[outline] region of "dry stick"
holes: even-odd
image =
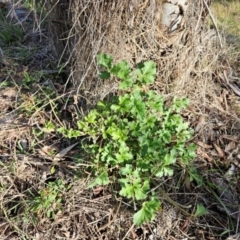
[[[219,39],[221,49],[223,46],[222,41],[218,28],[214,18],[210,10],[208,5],[205,0],[203,0],[204,3],[209,13],[211,19],[214,25]]]
[[[77,89],[77,95],[79,95],[80,89],[84,80],[86,77],[90,69],[90,68],[92,65],[94,61],[98,51],[100,49],[100,45],[102,40],[104,36],[106,31],[102,34],[102,35],[96,48],[95,47],[95,52],[93,57],[89,65],[84,74],[81,78],[81,80]]]
[[[79,19],[80,19],[81,14],[82,14],[87,7],[87,4],[86,7],[81,10],[74,21],[74,23],[72,25],[71,29],[69,31],[67,38],[63,38],[62,40],[69,40],[67,43],[69,43],[69,42],[71,38],[75,35],[74,30],[75,29]],[[58,62],[58,64],[59,66],[62,59],[67,48],[67,44],[66,44],[62,53]],[[73,52],[74,51],[71,51],[70,55],[67,61],[64,65],[64,68],[70,61],[71,56],[72,58]]]
[[[128,235],[132,230],[134,227],[134,223],[129,229],[125,235],[122,240],[125,240]]]
[[[199,16],[195,29],[196,32],[197,30],[201,19],[201,15],[203,11],[203,6],[201,3],[201,8]]]
[[[120,202],[116,212],[113,218],[113,219],[103,226],[99,228],[99,231],[103,230],[113,223],[115,221],[119,211],[122,201],[121,199],[121,202]]]
[[[62,98],[64,96],[71,93],[72,91],[71,92],[60,95],[53,99],[49,99],[51,100],[45,104],[38,109],[37,108],[36,112],[34,112],[30,119],[30,120],[34,118],[33,117],[48,105],[53,102],[57,100]],[[21,106],[22,107],[23,104],[18,107],[19,110]]]
[[[238,232],[239,227],[239,223],[240,217],[238,213],[238,215],[237,224],[235,233],[237,234],[239,231]]]
[[[56,7],[60,0],[57,0],[53,6],[49,11],[44,17],[44,18],[40,20],[39,25],[39,30],[41,25],[45,20],[51,13],[55,7]]]

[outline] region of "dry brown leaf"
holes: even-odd
[[[51,146],[44,145],[46,146],[44,146],[40,149],[37,151],[41,154],[39,155],[46,156],[52,156],[53,153],[59,150],[58,149],[56,146],[53,145]]]
[[[67,232],[64,232],[65,237],[68,239],[69,239],[71,235],[70,236],[70,231],[65,231]]]
[[[237,136],[226,135],[222,135],[221,137],[228,140],[239,143],[239,137]]]
[[[185,231],[189,225],[189,221],[190,220],[186,219],[180,228],[181,228],[181,229],[184,233]]]
[[[70,146],[62,150],[57,154],[54,156],[53,161],[60,161],[70,150],[78,144],[80,143],[76,142],[77,143],[73,144]]]
[[[105,188],[101,187],[99,187],[93,190],[93,194],[96,195],[100,194],[103,190]]]
[[[217,151],[220,158],[225,158],[225,154],[223,150],[215,143],[213,143],[214,146],[216,150]]]
[[[196,144],[203,148],[207,149],[211,149],[212,147],[213,146],[203,143],[205,142],[197,141]]]
[[[2,96],[10,99],[16,98],[17,94],[17,91],[15,89],[11,88],[7,88],[3,91],[5,92],[2,92]]]
[[[77,105],[78,103],[78,96],[77,95],[73,95],[74,103],[72,104]]]
[[[219,156],[218,152],[214,149],[215,150],[212,150],[210,155],[211,155],[212,158],[219,158]]]
[[[195,128],[195,132],[199,132],[203,127],[205,124],[205,116],[203,115],[201,115]]]
[[[138,239],[138,236],[137,235],[131,227],[130,233],[131,231],[132,239]]]
[[[0,234],[3,235],[5,231],[6,231],[9,226],[9,223],[4,221],[4,223],[3,221],[0,225]]]
[[[205,159],[206,159],[210,162],[214,161],[213,160],[207,153],[203,151],[199,148],[197,150],[197,154],[204,158]]]
[[[227,153],[231,153],[229,152],[236,148],[236,143],[235,142],[231,142],[229,143],[225,146],[225,150],[223,150]]]

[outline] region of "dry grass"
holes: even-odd
[[[203,2],[199,0],[199,4],[190,4],[188,14],[189,21],[184,23],[180,32],[176,33],[168,33],[163,31],[160,21],[161,15],[161,5],[160,1],[140,1],[136,12],[129,7],[129,1],[125,0],[120,3],[110,3],[107,1],[99,1],[98,3],[90,1],[86,4],[73,1],[72,15],[73,17],[73,27],[69,34],[75,36],[74,39],[78,39],[74,51],[74,60],[72,76],[79,96],[84,92],[84,96],[88,98],[90,103],[104,98],[110,93],[117,92],[116,82],[104,82],[96,78],[97,73],[96,60],[96,53],[101,52],[111,54],[116,61],[123,59],[127,60],[133,66],[139,62],[149,59],[154,60],[158,66],[158,77],[156,85],[154,86],[155,90],[162,94],[168,99],[174,96],[185,96],[191,99],[193,104],[196,99],[196,104],[206,106],[216,101],[216,96],[220,94],[221,89],[215,84],[213,80],[216,76],[216,72],[221,71],[220,58],[226,54],[225,49],[220,49],[215,31],[208,28],[204,27],[203,20],[206,9],[202,12],[202,19],[196,9],[203,7]]]
[[[215,3],[212,6],[212,11],[217,22],[217,26],[222,33],[225,37],[225,43],[224,47],[226,48],[227,60],[225,57],[225,63],[223,64],[226,69],[227,66],[230,72],[229,77],[221,77],[226,84],[226,78],[228,78],[227,82],[233,83],[237,88],[230,86],[236,94],[238,96],[240,96],[239,85],[239,81],[240,70],[239,66],[240,52],[240,36],[239,19],[240,5],[239,1],[234,1],[236,0],[230,1],[221,0],[213,2]],[[229,99],[230,104],[237,113],[239,113],[239,109],[237,106],[239,105],[239,101],[238,97],[231,96]]]
[[[63,75],[61,80],[59,76],[40,74],[39,82],[34,78],[24,86],[24,73],[28,72],[36,76],[38,71],[49,72],[48,67],[57,65],[44,60],[47,53],[41,50],[30,59],[31,65],[27,69],[10,57],[6,59],[10,64],[0,69],[0,79],[4,79],[4,83],[11,83],[8,89],[1,84],[0,93],[1,101],[0,136],[0,239],[109,239],[224,239],[231,233],[238,231],[239,213],[232,214],[237,209],[229,207],[224,198],[230,198],[218,186],[216,179],[223,180],[228,193],[240,193],[238,167],[240,147],[239,130],[240,111],[236,110],[239,101],[230,85],[236,76],[229,63],[227,46],[223,38],[221,47],[216,31],[206,24],[205,16],[204,1],[192,1],[187,12],[189,19],[177,34],[165,32],[160,24],[162,1],[139,1],[133,8],[129,7],[130,0],[116,1],[79,1],[71,0],[71,9],[66,13],[66,2],[62,1],[60,5],[60,12],[55,9],[47,9],[52,13],[50,28],[55,30],[53,39],[67,37],[65,30],[71,26],[67,45],[57,39],[59,49],[55,52],[52,48],[52,41],[41,42],[56,56],[61,57],[63,49],[69,53],[74,45],[74,50],[69,59],[72,70],[70,76]],[[191,106],[185,111],[184,116],[194,129],[196,133],[193,140],[199,145],[198,154],[194,164],[208,184],[201,188],[196,182],[190,182],[184,169],[180,171],[172,178],[164,179],[159,190],[158,195],[163,204],[163,208],[157,215],[155,221],[138,228],[132,224],[133,207],[126,199],[121,199],[112,191],[111,187],[101,187],[90,190],[86,188],[90,180],[88,169],[82,167],[81,152],[77,147],[56,162],[53,155],[78,141],[66,139],[56,132],[56,128],[62,126],[73,127],[80,114],[80,110],[87,111],[86,106],[93,106],[97,100],[107,98],[109,94],[118,94],[117,79],[110,82],[103,82],[97,77],[96,54],[101,51],[112,55],[116,61],[125,59],[133,66],[139,62],[151,59],[158,64],[158,79],[152,87],[156,92],[163,95],[166,102],[170,101],[174,96],[185,96],[191,100]],[[48,217],[44,207],[34,211],[32,203],[38,204],[37,200],[47,201],[53,189],[47,187],[51,183],[55,184],[60,178],[62,182],[56,194],[57,199],[61,199],[60,204],[50,204],[50,210],[55,212],[55,217]],[[194,215],[198,202],[207,207],[208,214],[196,219]],[[62,26],[59,17],[63,11],[73,19]],[[225,179],[225,175],[231,165],[236,167],[232,177]],[[73,89],[65,81],[71,77]],[[37,17],[36,29],[42,30]],[[227,207],[229,212],[224,211],[220,201]],[[54,128],[48,128],[48,122],[54,123]],[[215,3],[216,13],[221,6]],[[231,0],[230,6],[239,6]],[[236,198],[231,196],[230,205]],[[41,34],[34,37],[47,37]],[[36,39],[27,43],[31,45]],[[200,15],[198,8],[203,9]]]
[[[240,17],[239,13],[240,11],[240,2],[238,1],[229,1],[224,0],[220,1],[215,1],[212,7],[213,12],[215,16],[219,27],[228,34],[234,35],[239,37],[240,33],[240,25],[239,27]]]

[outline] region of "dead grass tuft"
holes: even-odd
[[[214,80],[221,71],[221,57],[227,52],[222,48],[220,48],[216,31],[204,26],[204,17],[207,11],[203,1],[191,3],[188,9],[186,19],[190,19],[183,23],[178,32],[167,33],[160,23],[161,18],[162,6],[161,1],[140,1],[135,4],[128,0],[112,3],[104,0],[96,2],[92,1],[84,2],[72,1],[72,5],[73,27],[70,31],[69,36],[75,35],[72,41],[76,42],[74,49],[74,59],[72,75],[75,86],[79,95],[84,92],[90,102],[95,103],[96,101],[105,97],[110,93],[117,92],[117,88],[115,82],[104,82],[97,78],[96,54],[100,52],[111,54],[116,61],[124,59],[131,63],[132,66],[144,60],[151,59],[157,63],[158,69],[157,83],[152,87],[168,99],[174,96],[184,96],[190,98],[193,105],[202,106],[206,106],[213,103],[221,90]],[[198,8],[202,10],[199,14]]]

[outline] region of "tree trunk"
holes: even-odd
[[[163,94],[174,95],[174,91],[178,92],[182,95],[191,95],[186,90],[194,79],[206,79],[211,78],[217,62],[209,56],[215,57],[216,52],[212,53],[214,41],[209,41],[210,37],[215,37],[215,33],[211,30],[204,26],[204,21],[208,13],[208,6],[211,0],[200,0],[196,1],[184,0],[167,0],[163,1],[151,0],[133,0],[111,1],[106,0],[94,1],[83,1],[72,0],[71,7],[72,5],[73,27],[69,35],[74,37],[73,42],[77,42],[74,49],[74,56],[75,62],[73,75],[73,81],[79,95],[83,94],[94,103],[97,100],[102,99],[110,93],[117,91],[117,85],[114,81],[106,83],[97,78],[96,55],[99,51],[112,55],[116,61],[124,59],[131,63],[133,67],[137,63],[149,59],[154,60],[158,66],[158,76],[157,81],[158,91]],[[205,67],[210,65],[212,66],[210,70],[206,72]]]

